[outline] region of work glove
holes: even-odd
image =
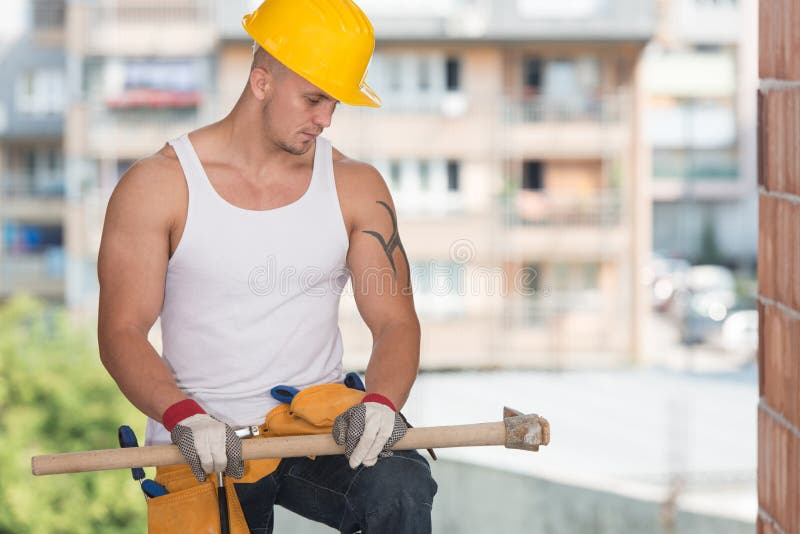
[[[195,477],[200,482],[204,482],[208,473],[223,472],[228,476],[238,479],[244,475],[244,467],[241,440],[230,426],[209,415],[193,400],[187,399],[173,405],[165,411],[162,421],[166,429],[171,432],[171,439],[181,452]]]
[[[371,393],[365,396],[361,403],[351,407],[335,419],[332,432],[336,444],[345,446],[345,455],[348,459],[351,468],[355,469],[362,464],[367,467],[374,466],[379,457],[387,457],[392,455],[391,447],[404,436],[408,428],[400,414],[396,412],[393,404],[386,398],[378,394]]]

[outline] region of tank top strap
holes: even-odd
[[[194,196],[195,200],[199,194],[208,193],[207,180],[204,170],[198,156],[191,143],[187,132],[179,137],[168,142],[175,151],[184,174],[190,194],[190,201]]]
[[[315,173],[319,183],[316,185],[320,190],[324,190],[326,194],[332,192],[336,191],[334,179],[332,153],[332,142],[326,138],[319,136],[316,141],[317,145],[315,155]]]

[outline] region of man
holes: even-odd
[[[373,167],[346,157],[320,136],[340,102],[377,107],[381,102],[364,81],[374,46],[373,26],[351,0],[267,0],[243,24],[255,41],[253,63],[245,89],[231,112],[222,120],[175,139],[153,155],[139,161],[124,174],[109,201],[98,263],[100,286],[99,338],[101,359],[128,399],[148,417],[147,444],[176,443],[200,482],[209,474],[223,471],[234,479],[242,476],[241,443],[233,430],[261,423],[277,402],[268,395],[271,387],[281,384],[299,388],[342,381],[342,341],[337,322],[339,295],[349,275],[357,307],[373,336],[373,349],[367,370],[365,400],[338,417],[336,431],[348,455],[283,460],[275,471],[257,482],[235,485],[250,531],[272,532],[274,502],[344,532],[429,533],[431,505],[436,489],[427,461],[415,451],[391,453],[388,448],[402,436],[406,427],[397,412],[406,402],[418,369],[420,328],[413,304],[408,261],[398,234],[394,204],[384,180]],[[163,338],[163,360],[147,340],[147,333],[160,315]]]

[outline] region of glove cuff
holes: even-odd
[[[386,397],[377,393],[369,393],[362,398],[362,403],[370,402],[374,402],[382,404],[390,408],[395,412],[397,412],[397,410],[393,403]]]
[[[164,413],[162,417],[162,423],[169,433],[180,422],[189,417],[199,414],[205,414],[206,412],[197,402],[191,399],[185,399],[170,406]]]

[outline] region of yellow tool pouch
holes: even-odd
[[[210,474],[203,483],[198,482],[186,464],[157,467],[155,480],[167,488],[169,494],[147,499],[148,534],[203,533],[201,534],[220,534],[220,520],[217,495],[216,477]],[[234,488],[233,483],[254,482],[273,472],[278,466],[280,458],[245,461],[245,471],[242,479],[224,478],[224,485],[227,497],[230,529],[230,534],[249,534],[250,530],[247,525]]]
[[[271,437],[330,433],[336,417],[351,407],[361,402],[365,395],[363,391],[352,389],[340,383],[318,385],[309,387],[297,393],[293,398],[290,404],[281,404],[277,406],[267,414],[264,424],[261,428],[262,436]]]
[[[187,464],[157,467],[155,481],[165,486],[169,493],[165,495],[148,499],[148,534],[198,533],[207,534],[218,534],[220,530],[216,478],[210,474],[202,484],[196,480]],[[362,401],[365,393],[338,383],[311,386],[297,393],[289,404],[280,404],[269,412],[260,428],[262,437],[271,437],[331,433],[335,417]],[[228,503],[231,534],[250,534],[233,483],[254,483],[277,469],[281,458],[245,461],[245,471],[242,479],[225,478],[224,482]]]

